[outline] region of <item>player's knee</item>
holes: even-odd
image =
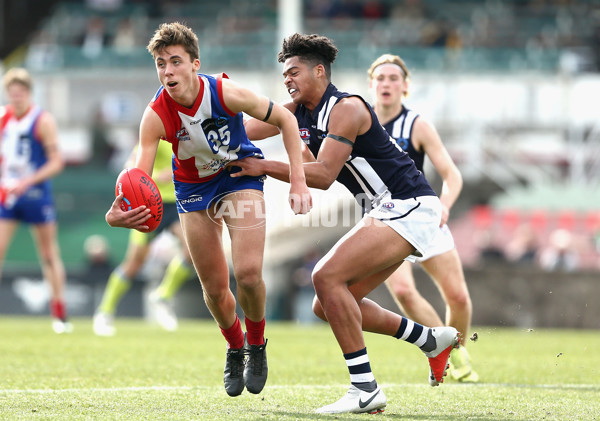
[[[471,308],[471,300],[467,289],[458,289],[446,293],[446,297],[448,305],[453,308]]]
[[[401,283],[391,284],[390,288],[393,294],[401,301],[410,301],[413,296],[415,292],[413,288],[411,288],[404,284]]]
[[[226,302],[228,295],[231,293],[228,286],[227,287],[223,287],[216,285],[207,285],[203,283],[203,291],[204,299],[207,304],[210,303],[217,306],[221,303]]]
[[[335,274],[331,272],[328,267],[319,265],[317,265],[313,270],[312,275],[311,275],[314,288],[317,295],[321,294],[327,291],[330,287],[336,283],[336,279]]]
[[[314,314],[321,319],[325,321],[326,321],[326,318],[320,302],[316,296],[315,296],[313,300],[312,307]]]
[[[50,268],[56,265],[56,258],[54,254],[49,252],[44,252],[43,250],[40,254],[40,264],[45,267]]]
[[[235,271],[234,275],[237,283],[240,288],[247,289],[254,289],[262,283],[262,277],[259,269],[252,267],[245,268],[241,268]]]

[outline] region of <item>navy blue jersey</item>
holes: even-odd
[[[408,109],[403,106],[401,112],[393,119],[383,126],[386,130],[403,150],[408,153],[415,163],[418,169],[423,173],[424,159],[425,155],[424,151],[419,151],[415,150],[412,140],[412,131],[414,123],[419,114],[413,111]]]
[[[357,136],[351,154],[337,177],[337,181],[346,186],[359,202],[365,197],[371,201],[387,192],[391,193],[392,199],[406,199],[422,196],[432,196],[436,195],[421,172],[417,168],[411,158],[402,150],[381,125],[370,105],[359,96],[338,91],[334,85],[330,84],[324,94],[318,106],[311,113],[305,106],[300,105],[296,108],[295,115],[298,121],[301,136],[315,157],[317,156],[321,145],[328,132],[328,124],[331,111],[334,106],[340,99],[352,96],[360,98],[366,105],[371,115],[372,125],[365,134]]]

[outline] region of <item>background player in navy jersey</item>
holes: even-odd
[[[416,345],[429,357],[430,367],[429,382],[434,387],[442,381],[450,352],[459,341],[457,329],[450,327],[427,328],[384,308],[364,296],[386,280],[409,255],[427,253],[439,227],[441,212],[440,201],[412,160],[387,134],[371,108],[361,97],[341,92],[331,83],[331,67],[338,50],[328,37],[295,34],[284,40],[278,59],[283,65],[284,83],[292,99],[286,106],[295,115],[305,143],[304,168],[309,186],[326,190],[336,180],[345,185],[358,200],[366,199],[372,208],[317,264],[312,275],[316,296],[313,308],[318,316],[328,321],[342,351],[350,374],[351,385],[346,395],[334,403],[317,409],[317,413],[382,412],[387,401],[371,370],[362,330],[396,337]],[[235,176],[265,174],[288,182],[289,167],[287,163],[249,157],[235,163],[243,169]],[[255,119],[246,122],[247,133],[251,139],[259,139],[275,135],[277,131]]]
[[[264,338],[266,289],[262,274],[265,234],[263,174],[233,178],[225,167],[230,161],[249,156],[262,156],[261,151],[249,141],[244,130],[242,112],[272,124],[275,130],[280,131],[291,163],[287,174],[291,181],[289,200],[295,213],[307,213],[313,204],[306,182],[302,165],[301,144],[296,120],[286,109],[230,81],[225,75],[211,76],[197,73],[200,68],[198,38],[190,28],[179,23],[166,23],[160,25],[148,44],[148,50],[153,56],[161,87],[146,109],[141,121],[139,148],[135,166],[151,174],[159,141],[166,140],[172,144],[175,193],[184,237],[203,288],[205,301],[227,342],[227,349],[224,379],[226,392],[232,396],[240,395],[245,388],[252,393],[261,393],[267,378],[266,342]],[[149,211],[142,206],[127,212],[120,210],[121,194],[114,201],[106,216],[109,225],[145,230]],[[229,272],[222,241],[222,224],[227,225],[230,237],[233,268],[237,286],[237,296],[245,317],[246,335],[236,314],[236,300],[229,286]]]
[[[0,271],[11,240],[20,222],[30,224],[37,249],[43,275],[50,287],[50,307],[53,328],[56,333],[70,333],[73,328],[67,317],[64,299],[66,277],[57,239],[56,213],[52,195],[50,179],[62,171],[63,162],[59,149],[57,127],[53,116],[48,112],[41,109],[32,102],[32,80],[26,69],[14,68],[7,71],[3,80],[9,103],[6,107],[0,109]]]
[[[409,83],[409,72],[404,62],[399,56],[384,54],[375,60],[368,70],[369,86],[375,99],[374,110],[386,130],[411,157],[419,170],[423,172],[424,157],[428,157],[443,181],[440,199],[442,206],[442,219],[435,245],[425,256],[416,259],[435,282],[446,304],[446,324],[454,327],[462,333],[461,344],[451,357],[450,377],[463,382],[478,382],[478,375],[472,368],[469,355],[464,345],[471,324],[472,306],[460,259],[447,224],[450,210],[460,194],[463,184],[461,175],[442,142],[434,126],[414,111],[407,109],[403,104],[403,98],[408,95]],[[411,264],[407,262],[399,267],[387,280],[386,284],[402,311],[410,318],[424,325],[433,326],[442,325],[442,320],[428,301],[421,296],[416,287]]]

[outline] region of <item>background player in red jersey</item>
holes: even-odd
[[[65,285],[65,271],[57,240],[56,214],[51,190],[50,179],[63,170],[63,161],[59,150],[57,128],[54,118],[50,113],[41,109],[31,101],[32,80],[26,69],[14,68],[5,73],[3,80],[9,103],[4,109],[0,109],[0,188],[3,199],[0,203],[0,271],[11,240],[20,222],[30,224],[38,253],[43,275],[50,287],[50,309],[53,320],[52,326],[56,333],[67,333],[72,331],[72,325],[68,320],[64,301]]]

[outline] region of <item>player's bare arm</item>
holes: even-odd
[[[164,136],[164,127],[157,114],[150,107],[146,107],[140,126],[140,138],[137,152],[136,163],[136,167],[141,169],[151,176],[157,149],[160,138]],[[123,211],[121,208],[121,203],[123,199],[123,194],[119,194],[115,199],[105,217],[108,224],[113,227],[123,227],[142,231],[146,231],[149,227],[144,223],[151,217],[150,210],[144,206],[140,206],[129,211]]]
[[[278,135],[280,132],[278,128],[266,122],[261,119],[255,118],[248,118],[243,121],[248,138],[252,141],[256,141],[266,139]],[[294,103],[289,103],[282,106],[286,108],[293,114],[295,110],[296,106]]]
[[[278,128],[270,124],[255,118],[249,118],[244,120],[244,124],[245,128],[248,138],[252,141],[256,141],[266,139],[277,135],[280,133]]]
[[[261,121],[255,118],[247,118],[244,122],[246,132],[249,139],[253,141],[265,139],[279,134],[279,130],[271,124]],[[302,141],[302,158],[303,162],[314,162],[316,159],[308,147]],[[296,106],[294,103],[290,103],[282,105],[292,113],[294,113]]]
[[[328,133],[319,150],[315,162],[305,164],[305,170],[310,186],[325,190],[333,184],[351,153],[356,136],[367,131],[370,124],[370,115],[365,105],[360,99],[351,97],[340,100],[332,109],[329,120]]]
[[[303,163],[308,186],[325,190],[329,188],[335,180],[352,151],[353,143],[357,135],[362,134],[367,130],[371,123],[370,115],[364,103],[358,98],[348,98],[341,101],[332,108],[329,124],[329,134],[334,136],[325,138],[316,158],[310,158],[310,152],[303,154],[309,162]],[[246,175],[265,174],[282,181],[289,181],[286,174],[289,172],[287,164],[279,161],[259,160],[252,158],[246,158],[235,163],[243,169],[235,176]]]
[[[288,173],[290,184],[290,204],[295,213],[307,213],[312,207],[312,197],[306,184],[306,180],[302,163],[302,144],[296,119],[286,108],[274,103],[267,98],[257,95],[253,92],[238,85],[227,79],[223,79],[223,98],[226,106],[233,112],[244,112],[250,116],[275,126],[279,129],[290,162]]]
[[[435,127],[426,120],[420,117],[415,122],[413,129],[413,146],[418,150],[423,150],[430,160],[443,181],[442,190],[440,196],[440,200],[442,204],[442,212],[441,225],[447,223],[450,210],[458,198],[462,189],[463,183],[462,175],[453,161],[443,143]]]
[[[136,167],[144,171],[151,176],[153,171],[159,140],[167,135],[166,134],[163,123],[157,113],[148,106],[145,110],[140,124],[139,139],[139,143],[136,160]]]

